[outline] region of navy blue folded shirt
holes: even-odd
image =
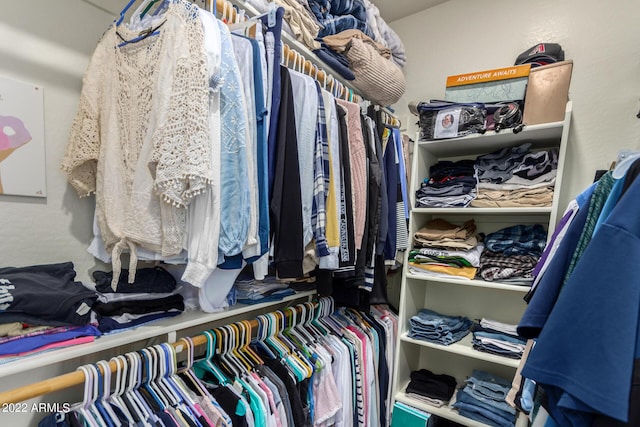
[[[97,298],[97,294],[73,279],[77,276],[72,262],[65,263],[19,267],[8,267],[0,268],[0,324],[15,322],[22,322],[39,325],[55,326],[66,325],[85,325],[89,323],[91,308]]]

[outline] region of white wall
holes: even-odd
[[[407,95],[396,106],[405,124],[413,124],[415,117],[408,118],[407,101],[444,97],[445,76],[511,65],[520,52],[541,41],[560,42],[574,64],[570,98],[575,103],[563,195],[564,204],[591,181],[595,168],[606,168],[619,149],[626,147],[640,149],[640,120],[634,116],[640,108],[640,2],[633,0],[619,0],[616,7],[601,0],[482,1],[452,0],[421,13],[392,23],[393,27],[403,40],[407,50]],[[59,167],[77,106],[83,73],[99,37],[113,19],[113,14],[79,0],[43,0],[21,1],[0,0],[0,76],[12,78],[44,87],[47,191],[47,199],[0,196],[0,266],[73,261],[81,279],[88,279],[91,269],[104,268],[84,251],[91,238],[93,199],[80,199],[68,185]],[[72,369],[78,363],[20,376],[23,383],[40,380]],[[125,0],[93,1],[113,11],[125,4]],[[27,425],[22,422],[9,422],[5,415],[1,421],[2,425]]]
[[[93,198],[80,199],[68,185],[59,167],[71,126],[77,108],[84,71],[99,38],[113,19],[113,15],[80,0],[49,0],[20,1],[0,0],[0,76],[38,85],[44,88],[47,197],[43,199],[0,195],[0,266],[19,266],[66,261],[74,261],[79,280],[89,280],[89,270],[105,267],[97,264],[85,249],[90,240],[93,209]],[[0,386],[3,391],[72,371],[83,362],[75,361],[1,379]],[[0,414],[0,425],[25,426],[36,425],[43,413],[4,413]],[[75,401],[62,394],[49,397],[51,402]]]
[[[80,280],[88,279],[90,270],[100,266],[84,251],[91,238],[93,198],[80,199],[67,183],[59,167],[77,106],[84,72],[98,39],[113,19],[113,15],[79,0],[55,0],[18,1],[0,0],[0,76],[35,84],[44,87],[47,195],[46,199],[0,195],[0,266],[20,266],[73,260]]]
[[[446,76],[508,66],[512,65],[519,53],[540,42],[559,42],[565,50],[566,58],[574,61],[570,98],[573,102],[573,113],[561,199],[562,208],[592,181],[595,169],[606,169],[616,157],[618,150],[625,148],[640,149],[640,119],[635,117],[640,108],[640,26],[640,1],[622,0],[612,3],[599,0],[473,1],[451,0],[432,8],[390,24],[402,39],[406,48],[407,63],[405,69],[407,80],[407,90],[404,98],[395,105],[404,123],[408,124],[409,135],[414,136],[417,118],[408,112],[407,105],[409,101],[424,101],[443,98]]]

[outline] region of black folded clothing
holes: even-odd
[[[176,280],[169,272],[159,266],[154,268],[144,268],[136,270],[136,275],[134,283],[128,283],[128,270],[124,269],[121,272],[116,290],[112,289],[111,284],[113,272],[94,271],[93,276],[96,283],[96,291],[103,293],[172,293],[176,288]]]
[[[155,299],[128,301],[121,301],[105,303],[99,302],[95,303],[93,308],[95,312],[103,316],[118,316],[126,313],[131,314],[146,314],[172,310],[173,308],[184,312],[184,301],[183,296],[179,294],[175,294],[167,297]]]
[[[8,267],[0,268],[0,323],[7,323],[19,321],[31,324],[52,326],[71,325],[85,325],[89,323],[91,308],[97,298],[97,294],[73,279],[77,276],[72,262],[63,263],[20,267]]]
[[[436,182],[439,182],[449,177],[469,176],[473,177],[475,173],[475,167],[474,169],[475,160],[470,159],[467,159],[454,162],[452,161],[439,161],[429,168],[429,175],[430,179]]]
[[[406,390],[407,393],[414,393],[434,399],[445,401],[449,401],[452,397],[455,391],[457,384],[455,378],[449,375],[443,374],[435,374],[425,368],[420,370],[411,372],[411,380]]]

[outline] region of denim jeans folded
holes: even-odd
[[[479,396],[475,393],[466,385],[464,388],[458,391],[457,400],[471,404],[475,404],[495,413],[507,419],[516,415],[516,411],[514,407],[510,406],[505,400],[496,400],[481,396]]]
[[[441,315],[431,310],[426,309],[422,309],[409,320],[411,328],[409,333],[409,337],[418,339],[422,339],[448,345],[458,341],[468,334],[472,323],[468,318],[459,316],[449,316]]]
[[[466,323],[460,327],[452,328],[437,328],[429,326],[423,326],[418,324],[411,327],[410,330],[415,333],[420,334],[427,335],[431,337],[436,338],[442,337],[451,334],[456,334],[462,332],[467,333],[470,331]]]
[[[471,391],[479,396],[485,397],[496,400],[504,400],[506,397],[511,387],[511,383],[507,380],[499,377],[487,372],[478,370],[474,370],[471,377],[467,378],[466,382]]]
[[[459,414],[467,417],[493,426],[508,427],[513,427],[516,418],[515,413],[513,414],[507,413],[488,406],[482,402],[475,399],[469,395],[464,393],[463,390],[459,390],[456,396],[456,400],[452,407],[458,410]]]
[[[459,341],[463,338],[469,333],[467,329],[453,333],[450,332],[443,335],[435,336],[432,334],[410,331],[408,335],[410,338],[428,341],[443,345],[449,345]]]
[[[510,422],[494,415],[490,412],[478,407],[464,403],[460,403],[459,406],[457,403],[453,406],[458,409],[458,413],[462,416],[488,425],[500,427],[512,427],[516,424],[514,422]]]
[[[459,327],[469,322],[468,318],[461,316],[449,316],[440,314],[432,310],[426,309],[421,309],[417,314],[411,317],[410,322],[418,324],[422,326],[445,327],[449,329]],[[468,327],[471,327],[470,323]]]

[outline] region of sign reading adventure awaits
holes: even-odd
[[[494,81],[525,77],[529,75],[531,64],[525,64],[510,67],[456,75],[447,77],[446,87],[450,87]]]

